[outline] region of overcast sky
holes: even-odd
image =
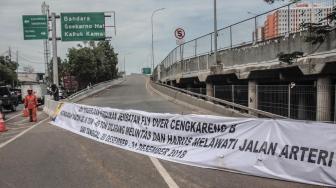
[[[151,42],[151,25],[150,18],[153,10],[160,8],[166,8],[165,10],[157,13],[154,18],[155,58],[156,64],[162,61],[171,50],[176,47],[176,42],[174,36],[174,30],[178,27],[183,27],[186,31],[186,40],[190,40],[194,38],[211,32],[213,28],[213,0],[47,0],[46,3],[50,5],[50,10],[58,14],[62,12],[93,12],[116,11],[117,35],[113,37],[112,44],[119,55],[119,62],[123,62],[124,55],[126,54],[126,72],[139,72],[140,68],[144,66],[150,66]],[[36,0],[0,0],[0,55],[4,54],[10,45],[14,56],[14,52],[19,51],[19,62],[21,67],[28,65],[33,66],[37,72],[44,72],[43,41],[23,41],[22,15],[40,14],[42,1]],[[258,13],[280,6],[280,2],[270,6],[262,0],[217,0],[218,6],[218,27],[220,28],[251,16],[248,11]],[[68,48],[76,46],[79,42],[64,42],[58,41],[58,55],[63,59],[67,57],[67,52]],[[60,28],[57,29],[58,34],[60,37]]]

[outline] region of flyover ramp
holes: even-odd
[[[0,187],[78,187],[82,188],[89,187],[97,187],[101,188],[108,187],[168,187],[167,175],[180,187],[293,187],[317,187],[314,186],[232,173],[223,171],[200,168],[159,160],[166,173],[162,173],[162,168],[157,168],[149,157],[102,144],[58,128],[47,123],[42,123],[19,138],[0,149],[0,158],[1,162],[0,169]],[[81,104],[100,106],[124,109],[133,109],[164,113],[202,113],[197,109],[178,105],[154,93],[146,88],[146,77],[139,75],[130,75],[125,82],[107,89],[80,101]]]

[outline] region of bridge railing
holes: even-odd
[[[73,94],[68,97],[67,96],[67,100],[71,101],[73,99],[77,97],[87,93],[89,91],[99,86],[101,86],[106,85],[106,84],[111,82],[115,80],[109,80],[107,81],[101,82],[96,84],[89,87],[87,87]]]
[[[217,38],[219,51],[241,47],[254,45],[258,43],[282,37],[305,30],[306,29],[300,26],[305,23],[320,23],[323,25],[330,24],[334,25],[334,23],[328,23],[329,20],[321,20],[333,11],[331,10],[336,4],[333,0],[302,0],[295,3],[291,3],[251,17],[218,30],[218,36]],[[213,54],[214,48],[213,40],[214,38],[214,33],[213,32],[187,42],[173,49],[159,65],[161,70],[163,69],[167,70],[163,74],[175,74],[183,72],[193,71],[188,69],[188,59],[208,54]],[[208,70],[211,65],[208,63],[207,67],[204,67],[200,70]],[[179,65],[175,64],[179,61]],[[207,61],[211,62],[209,59]]]

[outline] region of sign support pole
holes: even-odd
[[[51,15],[52,27],[52,36],[53,56],[53,84],[56,84],[57,88],[59,85],[58,70],[57,53],[57,44],[56,27],[56,13],[52,13]]]
[[[49,67],[48,69],[49,65],[47,64],[49,64],[48,60],[48,58],[49,60],[48,55],[49,57],[48,52],[49,54],[48,49],[48,45],[49,47],[48,41],[49,43],[48,39],[46,39],[43,41],[44,47],[44,52],[45,68],[45,73],[46,83],[49,84],[50,82],[49,71]],[[48,18],[49,16],[49,5],[47,5],[44,1],[42,4],[42,14],[47,15]],[[47,24],[48,26],[48,33],[49,31],[49,24]]]

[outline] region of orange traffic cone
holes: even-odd
[[[5,122],[3,118],[3,114],[1,112],[0,115],[0,132],[4,132],[7,131],[5,124]]]

